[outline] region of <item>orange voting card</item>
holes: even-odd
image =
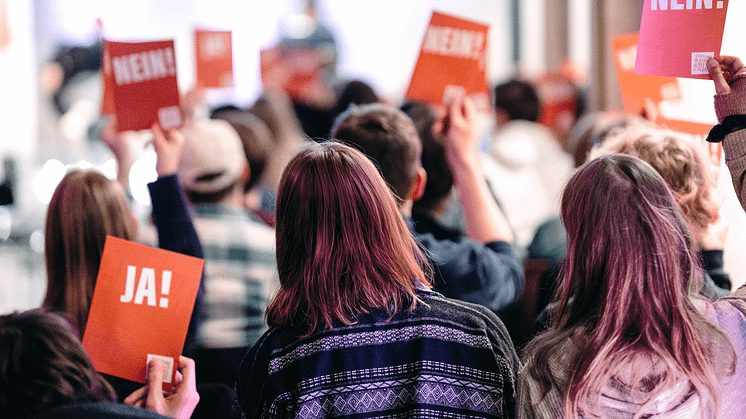
[[[104,69],[110,66],[109,85],[112,89],[118,131],[149,129],[157,120],[165,129],[179,127],[183,124],[183,118],[179,103],[179,97],[173,40],[149,42],[116,42],[105,40]],[[106,87],[104,93],[104,106],[106,102]],[[106,73],[104,73],[104,83],[106,83]]]
[[[233,86],[233,66],[232,43],[231,31],[223,31],[200,29],[195,29],[194,34],[196,65],[196,71],[197,87],[202,88],[220,88]]]
[[[719,58],[728,4],[729,0],[644,0],[635,68],[635,74],[708,79],[707,60],[712,57]]]
[[[646,99],[656,104],[664,100],[671,101],[681,100],[682,95],[678,80],[674,77],[666,77],[635,74],[634,70],[638,47],[638,34],[631,34],[612,38],[612,48],[623,101],[624,111],[628,113],[640,115]]]
[[[486,59],[488,26],[434,11],[424,37],[419,56],[414,69],[408,90],[405,96],[410,99],[423,101],[438,105],[455,96],[468,95],[472,97],[479,108],[489,108],[489,89],[486,76]]]
[[[164,378],[164,385],[170,389],[183,347],[199,285],[204,261],[197,258],[112,237],[107,237],[84,335],[83,344],[90,356],[97,371],[133,381],[144,382],[146,377],[146,366],[151,357],[161,358],[172,366]]]

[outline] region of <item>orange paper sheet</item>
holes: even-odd
[[[97,371],[133,381],[144,382],[146,377],[146,366],[150,356],[161,357],[172,365],[164,383],[165,388],[171,387],[185,339],[201,277],[204,261],[197,258],[112,237],[107,237],[83,340],[83,344],[90,356]]]
[[[423,40],[419,56],[414,69],[408,90],[405,96],[410,99],[422,101],[437,105],[441,104],[455,96],[466,95],[472,96],[479,108],[489,107],[489,88],[486,76],[486,59],[488,26],[483,24],[467,20],[437,12],[433,12]]]
[[[197,86],[200,88],[224,88],[233,86],[233,65],[232,36],[231,31],[224,31],[201,29],[196,29],[194,33],[194,39],[196,63],[196,74]]]
[[[673,77],[654,76],[635,74],[634,69],[638,46],[638,34],[631,34],[612,38],[612,48],[623,101],[624,111],[628,113],[640,115],[646,99],[656,104],[664,100],[673,101],[682,99],[682,93],[677,79]]]

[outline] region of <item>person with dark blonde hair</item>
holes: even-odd
[[[601,155],[621,153],[637,157],[651,165],[663,178],[671,189],[690,230],[693,247],[705,270],[704,275],[697,277],[698,290],[702,295],[714,299],[728,295],[731,289],[730,276],[723,270],[723,250],[727,233],[726,221],[720,213],[721,204],[714,174],[712,169],[713,163],[706,154],[705,145],[696,141],[691,135],[660,128],[647,124],[629,128],[618,135],[612,135],[604,142],[590,150],[590,159]]]
[[[567,257],[556,296],[558,303],[550,328],[530,342],[524,351],[524,364],[519,381],[518,418],[720,418],[741,417],[746,408],[741,392],[746,384],[744,351],[746,314],[746,287],[713,303],[689,294],[690,285],[699,267],[693,256],[689,228],[669,187],[653,167],[638,158],[619,154],[598,157],[582,166],[569,181],[562,196],[561,217],[567,231]]]
[[[427,262],[411,235],[391,193],[371,161],[351,147],[332,141],[310,146],[291,160],[283,175],[277,202],[277,257],[281,288],[266,311],[270,328],[244,358],[236,383],[238,414],[248,418],[299,417],[397,417],[420,418],[447,417],[513,418],[515,406],[515,375],[519,362],[504,326],[492,312],[481,306],[452,300],[429,290]]]

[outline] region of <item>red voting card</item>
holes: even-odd
[[[673,101],[680,100],[682,95],[678,80],[674,77],[655,76],[635,74],[635,58],[638,54],[638,34],[630,34],[612,38],[612,48],[623,101],[624,111],[628,113],[639,115],[644,107],[645,100],[649,98],[655,105],[664,100]]]
[[[163,128],[178,128],[184,123],[179,101],[174,44],[172,40],[150,42],[121,42],[105,41],[104,68],[110,67],[108,83],[111,88],[117,121],[117,131],[149,129],[157,120]],[[104,88],[104,106],[106,105],[106,88]],[[107,83],[106,69],[104,75],[104,83]]]
[[[408,90],[405,96],[410,99],[423,101],[438,105],[454,96],[471,95],[479,108],[489,108],[489,89],[486,76],[486,59],[488,26],[434,11],[423,40],[419,56],[414,69]]]
[[[202,88],[221,88],[233,86],[233,66],[232,43],[231,31],[221,31],[201,29],[196,29],[194,33],[197,87]]]
[[[719,58],[727,9],[729,0],[644,0],[635,70],[636,74],[709,79],[706,61],[712,57]]]
[[[204,261],[197,258],[112,237],[107,237],[83,340],[83,344],[90,356],[97,371],[133,381],[144,382],[146,377],[146,366],[151,356],[162,359],[172,366],[164,378],[164,386],[171,388],[182,350],[199,285]]]

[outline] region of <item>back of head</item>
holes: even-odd
[[[236,130],[227,122],[222,120],[196,119],[186,126],[182,131],[185,141],[178,169],[178,178],[181,186],[192,203],[212,203],[219,202],[231,193],[242,178],[247,167],[247,161],[243,148],[242,142]]]
[[[70,325],[62,316],[41,310],[34,310],[0,316],[0,410],[3,418],[22,418],[46,411],[56,406],[75,403],[107,401],[114,401],[115,397],[112,389],[94,369],[89,358]]]
[[[336,139],[354,147],[361,151],[377,165],[382,176],[388,184],[400,203],[407,199],[417,177],[417,171],[421,165],[420,158],[422,146],[413,122],[405,113],[398,109],[384,104],[371,104],[363,106],[350,108],[338,117],[332,129],[332,136]]]
[[[598,111],[586,114],[577,120],[568,134],[568,137],[563,146],[565,151],[573,156],[576,168],[580,166],[589,160],[589,154],[592,149],[600,146],[609,138],[621,135],[628,129],[634,129],[639,126],[650,126],[649,121],[637,115],[622,113],[614,111]]]
[[[75,170],[68,173],[58,185],[48,207],[45,229],[45,254],[48,284],[43,306],[67,313],[74,326],[82,333],[85,326],[106,237],[112,236],[134,241],[136,237],[136,225],[122,186],[94,170],[83,171]]]
[[[254,103],[249,110],[253,114],[259,118],[266,124],[270,131],[276,145],[280,145],[287,141],[291,141],[296,139],[305,137],[301,124],[293,107],[292,101],[284,92],[278,91],[265,91]]]
[[[270,154],[273,149],[273,141],[271,132],[264,122],[260,119],[247,111],[237,110],[230,110],[216,113],[213,118],[225,120],[230,123],[237,133],[242,141],[244,153],[248,162],[250,175],[248,180],[244,186],[244,191],[247,192],[260,181],[262,175]]]
[[[507,115],[509,120],[526,120],[534,122],[538,121],[541,110],[541,104],[536,90],[533,84],[525,81],[515,79],[498,85],[494,89],[494,101],[495,109],[504,111]]]
[[[319,328],[332,326],[334,322],[353,323],[358,315],[378,310],[396,311],[407,306],[414,308],[417,281],[428,284],[419,263],[424,259],[412,237],[385,183],[371,162],[359,151],[334,141],[311,146],[297,155],[288,165],[283,175],[277,201],[276,252],[281,289],[266,311],[270,326],[296,325],[310,333]]]
[[[353,105],[362,105],[380,102],[380,99],[371,86],[360,80],[352,80],[344,85],[337,99],[336,112],[338,114],[343,112]]]
[[[626,130],[620,135],[613,136],[591,151],[591,157],[605,154],[622,153],[637,157],[651,165],[663,178],[671,189],[678,204],[690,228],[695,243],[699,242],[701,236],[717,216],[717,205],[713,196],[714,181],[708,161],[702,145],[696,142],[690,135],[648,126],[643,126],[636,129]]]
[[[726,337],[697,311],[688,297],[687,289],[697,267],[691,255],[688,229],[670,190],[657,172],[648,164],[634,157],[620,154],[600,157],[583,165],[568,182],[561,202],[561,217],[567,231],[567,260],[557,294],[559,305],[552,329],[531,344],[532,359],[531,374],[546,384],[549,359],[558,342],[571,338],[577,331],[585,338],[575,344],[578,348],[570,367],[571,373],[564,390],[567,417],[576,417],[579,410],[596,413],[605,387],[613,377],[630,388],[632,398],[642,398],[644,410],[663,392],[688,379],[695,387],[703,406],[715,407],[718,395],[717,377],[711,363],[712,349],[728,347]],[[641,359],[652,360],[647,365],[651,368],[630,368]],[[646,379],[655,384],[645,385]]]
[[[413,206],[433,210],[447,198],[449,197],[454,183],[453,175],[446,157],[446,145],[447,139],[442,133],[433,133],[433,127],[437,119],[435,112],[429,104],[421,102],[410,102],[402,106],[402,110],[411,118],[415,125],[422,144],[421,164],[427,175],[427,181],[423,195]]]

